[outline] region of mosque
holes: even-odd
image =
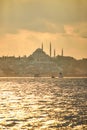
[[[58,76],[59,71],[60,73],[60,68],[58,66],[53,60],[53,57],[54,59],[56,57],[56,53],[54,48],[54,58],[53,56],[52,58],[52,53],[52,47],[50,42],[49,51],[49,55],[46,54],[43,49],[43,44],[42,42],[41,48],[36,49],[30,57],[32,59],[29,63],[28,65],[30,72],[29,73],[33,75],[46,76],[54,76],[52,75],[57,76]],[[63,56],[63,50],[62,48],[61,56]]]

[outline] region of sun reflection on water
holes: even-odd
[[[87,79],[61,79],[41,78],[40,79],[34,78],[12,78],[14,79],[10,78],[5,79],[1,78],[0,81],[0,129],[3,130],[29,130],[79,130],[86,130],[87,128]]]

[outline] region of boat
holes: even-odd
[[[40,77],[40,74],[35,74],[34,77]]]
[[[55,78],[54,74],[53,76],[52,74],[51,78]]]
[[[61,71],[58,76],[59,78],[63,78],[63,75]]]

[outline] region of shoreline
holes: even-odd
[[[44,77],[40,76],[42,77],[38,77],[30,76],[29,77],[23,76],[24,77],[20,76],[14,76],[16,77],[10,76],[5,77],[7,76],[1,76],[0,78],[46,78],[56,79],[60,79],[73,78],[87,78],[87,77],[80,77],[82,76],[76,77],[74,76],[70,77],[72,76],[68,77],[70,76],[61,78],[60,77],[56,77],[52,78],[51,76],[47,76],[47,78],[46,76]]]

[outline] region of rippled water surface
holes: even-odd
[[[48,78],[0,78],[0,129],[3,130],[87,130],[87,79],[85,78],[65,78],[61,79],[55,78],[56,79]]]

